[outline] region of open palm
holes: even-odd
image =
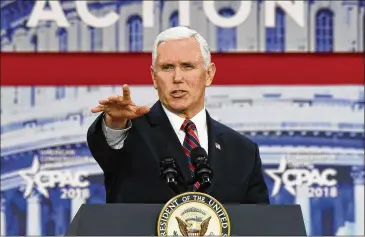
[[[131,98],[130,94],[130,90],[128,85],[124,85],[122,89],[123,93],[123,96],[111,96],[106,99],[99,101],[99,105],[95,107],[91,110],[93,113],[104,112],[109,116],[110,116],[113,121],[116,121],[126,119],[133,119],[141,116],[149,112],[149,107],[145,106],[139,106],[135,105]]]

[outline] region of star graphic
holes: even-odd
[[[32,164],[30,168],[18,171],[18,173],[26,182],[26,188],[23,195],[24,197],[25,198],[31,195],[32,192],[34,187],[36,186],[37,190],[46,197],[48,198],[49,197],[48,192],[45,188],[40,185],[36,185],[36,182],[35,177],[40,174],[39,171],[40,167],[40,163],[39,160],[37,156],[34,156],[34,158]]]
[[[267,169],[265,170],[266,174],[274,180],[274,185],[271,196],[273,197],[274,196],[278,194],[280,190],[282,184],[282,180],[281,176],[285,171],[287,167],[287,161],[285,157],[282,157],[280,161],[279,167],[276,169]],[[285,186],[285,187],[288,191],[294,195],[295,191],[290,187]]]

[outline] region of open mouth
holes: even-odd
[[[172,91],[171,95],[175,98],[179,98],[185,96],[187,93],[187,91],[181,90],[175,90],[173,91]]]

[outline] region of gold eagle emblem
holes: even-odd
[[[183,220],[178,217],[176,217],[180,231],[183,236],[204,236],[207,231],[211,217],[209,217],[200,223],[200,226],[198,222],[187,223],[183,221]]]

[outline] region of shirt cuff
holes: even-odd
[[[107,140],[111,142],[114,141],[122,139],[126,136],[128,132],[131,128],[132,126],[131,120],[127,120],[127,124],[125,129],[112,129],[106,126],[105,119],[103,118],[102,124],[102,128],[105,136]]]

